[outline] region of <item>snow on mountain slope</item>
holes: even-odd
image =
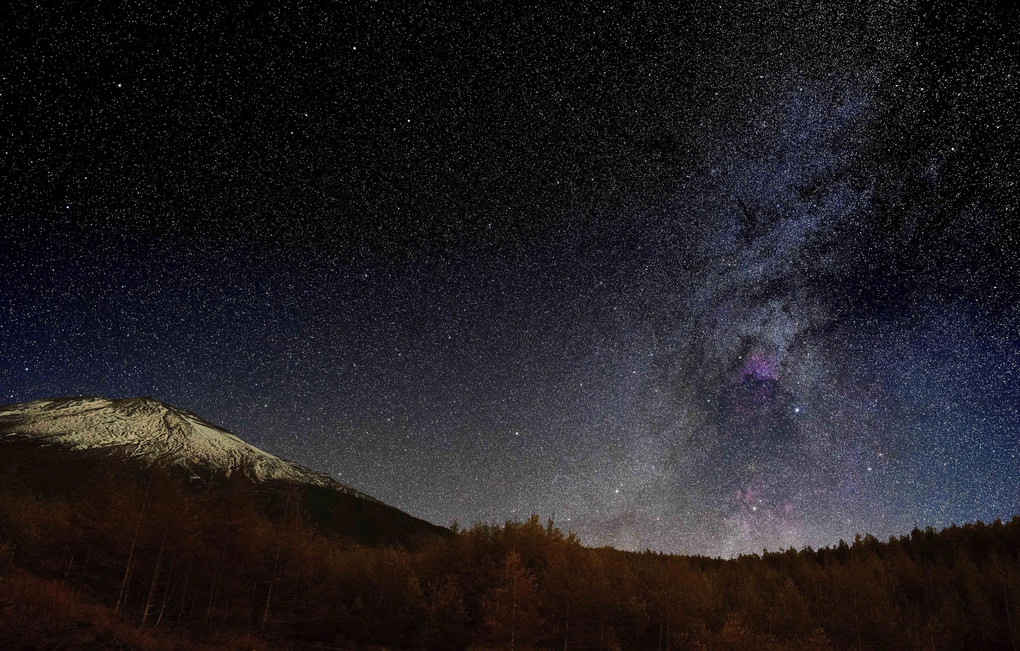
[[[256,481],[288,481],[331,488],[373,502],[378,501],[324,475],[258,449],[225,430],[205,421],[194,414],[172,407],[152,398],[115,400],[99,397],[83,397],[32,401],[0,407],[0,440],[33,440],[41,445],[60,447],[72,450],[109,450],[110,454],[122,453],[147,465],[177,466],[193,472],[202,469],[230,475],[238,471]]]

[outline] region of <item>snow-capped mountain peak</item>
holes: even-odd
[[[0,439],[32,440],[41,445],[77,450],[108,451],[112,454],[124,454],[147,465],[174,466],[192,471],[213,471],[229,476],[238,471],[256,481],[284,481],[315,485],[342,491],[363,499],[375,500],[336,481],[329,477],[263,451],[245,442],[233,434],[202,419],[196,415],[147,397],[117,400],[98,397],[39,400],[0,407]]]

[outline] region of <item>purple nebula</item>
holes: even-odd
[[[747,379],[762,380],[768,379],[773,380],[778,380],[778,369],[779,361],[775,357],[761,353],[753,353],[745,362],[740,372],[739,377],[741,383]]]

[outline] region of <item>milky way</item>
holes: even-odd
[[[3,37],[13,65],[4,80],[4,154],[12,169],[0,243],[0,397],[9,402],[61,395],[153,396],[226,427],[257,446],[327,473],[390,504],[437,523],[552,516],[588,544],[718,555],[828,544],[866,532],[884,537],[928,525],[1011,517],[1020,505],[1020,242],[1015,238],[1019,75],[1016,11],[886,4],[851,11],[791,2],[667,11],[648,6],[576,14],[367,5],[331,12],[295,7],[273,13],[168,11],[145,5],[130,15],[95,16],[61,6],[19,9]]]

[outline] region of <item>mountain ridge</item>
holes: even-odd
[[[0,476],[17,476],[21,482],[44,492],[59,483],[73,488],[86,481],[93,469],[106,463],[123,464],[146,471],[154,466],[164,468],[186,483],[243,477],[252,483],[277,489],[293,486],[299,487],[323,526],[356,539],[374,543],[410,541],[422,533],[449,533],[445,528],[424,521],[342,483],[327,475],[264,451],[195,414],[150,397],[111,399],[97,395],[46,399],[0,405]]]
[[[210,422],[193,413],[173,406],[151,397],[112,399],[99,396],[46,399],[0,406],[0,436],[31,436],[51,444],[74,449],[97,448],[134,448],[131,456],[151,458],[154,463],[167,462],[190,470],[195,465],[215,465],[228,476],[239,470],[256,481],[291,480],[338,488],[365,499],[378,500],[339,482],[327,475],[257,448],[229,431]],[[33,415],[67,421],[62,429],[41,430]],[[24,426],[21,431],[10,431],[20,424]],[[160,423],[166,432],[158,431]],[[150,422],[157,419],[162,423]]]

